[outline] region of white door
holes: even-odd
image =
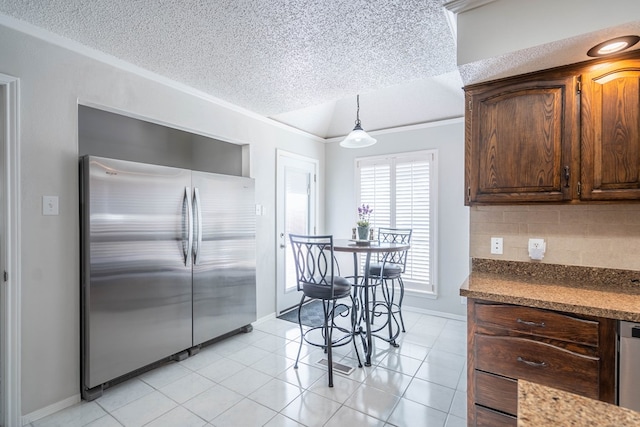
[[[295,267],[293,263],[293,255],[290,248],[289,234],[316,234],[316,173],[318,164],[316,160],[278,150],[277,163],[277,284],[276,296],[277,315],[295,306],[300,302],[301,294],[297,291],[296,282]]]

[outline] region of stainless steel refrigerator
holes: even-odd
[[[81,264],[82,394],[86,400],[100,396],[104,384],[225,334],[250,325],[256,318],[254,181],[248,178],[213,174],[182,169],[88,156],[81,158]]]

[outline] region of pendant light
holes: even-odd
[[[361,127],[361,123],[359,117],[359,95],[357,95],[357,117],[355,122],[355,126],[353,130],[344,140],[340,142],[340,146],[347,148],[360,148],[370,146],[376,143],[377,140],[368,135]]]

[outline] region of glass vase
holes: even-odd
[[[358,239],[361,240],[369,240],[369,226],[359,226],[357,227]]]

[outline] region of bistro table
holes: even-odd
[[[369,289],[377,284],[370,283],[369,270],[371,254],[384,254],[383,259],[383,270],[384,268],[384,260],[389,253],[407,250],[411,247],[407,244],[372,241],[365,242],[342,239],[336,239],[334,242],[334,252],[349,252],[353,253],[354,268],[354,279],[356,283],[354,286],[354,293],[357,297],[358,286],[362,288],[361,299],[362,312],[358,318],[360,319],[364,318],[365,328],[363,340],[363,344],[365,348],[365,366],[371,366],[372,343],[371,318],[369,307]],[[363,275],[358,275],[358,254],[366,254]],[[396,347],[395,339],[390,336],[389,342]],[[393,314],[389,305],[389,323]],[[362,282],[357,280],[362,277]],[[363,330],[360,326],[360,334]]]

